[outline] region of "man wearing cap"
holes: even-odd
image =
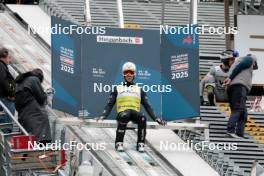
[[[111,94],[107,103],[101,116],[98,120],[102,120],[106,118],[110,113],[114,105],[116,104],[118,116],[117,114],[117,120],[118,126],[116,132],[115,147],[117,151],[124,151],[123,144],[124,137],[128,121],[132,121],[138,125],[138,131],[137,150],[140,152],[144,152],[144,148],[146,133],[146,124],[147,120],[145,115],[140,112],[140,108],[141,104],[143,105],[150,117],[160,125],[166,125],[166,121],[159,118],[154,114],[153,110],[148,101],[146,93],[139,87],[134,83],[134,81],[136,74],[136,65],[131,62],[126,62],[122,68],[122,73],[124,77],[124,81],[123,85],[117,86]]]
[[[231,116],[228,123],[227,128],[227,134],[232,137],[237,138],[243,138],[244,136],[244,131],[245,125],[247,121],[247,111],[246,104],[247,96],[251,89],[252,85],[253,70],[257,70],[258,68],[256,56],[249,54],[247,56],[237,59],[230,69],[230,73],[228,78],[224,80],[224,85],[228,86],[227,91],[229,99],[229,102],[231,110]]]
[[[231,50],[226,50],[221,53],[219,57],[221,62],[221,64],[216,66],[213,66],[204,78],[201,80],[200,85],[200,101],[201,105],[204,105],[204,99],[203,95],[205,87],[207,90],[207,96],[209,103],[210,106],[215,106],[215,101],[218,102],[228,102],[228,98],[225,86],[223,86],[223,81],[227,78],[229,74],[229,70],[231,66],[234,62],[235,58],[239,56],[239,52]]]

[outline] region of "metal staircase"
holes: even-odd
[[[210,138],[210,142],[216,143],[227,142],[236,142],[238,147],[238,151],[220,151],[216,150],[212,151],[206,150],[202,152],[197,150],[197,153],[209,163],[213,167],[218,171],[220,175],[241,175],[245,176],[250,175],[251,170],[254,160],[257,160],[261,166],[264,166],[264,122],[263,118],[264,116],[264,112],[256,112],[249,110],[252,103],[248,101],[247,106],[249,111],[248,116],[248,121],[245,129],[246,131],[246,139],[238,139],[229,138],[226,134],[226,129],[228,118],[230,115],[228,105],[224,104],[215,107],[209,106],[201,106],[201,123],[209,123]],[[213,65],[219,65],[221,61],[217,60],[200,60],[200,78],[203,78],[205,75]],[[196,135],[188,134],[187,137],[192,140],[197,140],[197,142],[204,140]],[[187,136],[181,134],[184,139]]]
[[[35,140],[35,137],[27,133],[27,132],[19,123],[16,119],[9,111],[5,105],[0,100],[0,107],[4,109],[1,113],[0,118],[4,118],[6,113],[14,121],[11,123],[0,124],[0,154],[1,152],[0,161],[1,164],[0,173],[1,176],[21,175],[22,176],[30,174],[28,173],[51,175],[49,176],[56,174],[55,169],[58,165],[58,163],[62,164],[66,161],[59,151],[43,150],[39,149],[37,150],[29,147],[28,142],[29,140],[33,144]],[[6,131],[7,128],[11,129],[10,133]],[[54,173],[51,172],[54,170]]]
[[[237,143],[237,150],[219,150],[215,149],[210,151],[208,147],[203,150],[197,150],[196,152],[216,170],[219,174],[224,176],[231,175],[235,175],[246,176],[250,175],[251,170],[253,162],[257,160],[260,165],[264,167],[264,148],[263,141],[257,140],[256,141],[255,136],[250,135],[251,130],[253,130],[249,128],[253,128],[248,122],[246,132],[246,139],[237,139],[231,138],[226,135],[226,128],[228,119],[224,113],[220,111],[218,107],[201,106],[201,123],[205,123],[209,124],[210,138],[210,143],[218,144],[225,143]],[[185,140],[191,140],[195,143],[203,142],[203,137],[193,133],[186,131],[177,131],[177,134]],[[258,113],[256,117],[256,113],[249,113],[249,122],[253,119],[259,118],[264,116],[264,113]],[[262,124],[258,124],[261,126],[263,125],[263,121]]]

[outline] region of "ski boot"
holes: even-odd
[[[144,152],[146,150],[144,148],[145,144],[143,143],[138,143],[137,146],[137,151],[140,152]]]
[[[123,152],[124,151],[123,142],[117,142],[115,145],[115,147],[116,151],[121,152]]]

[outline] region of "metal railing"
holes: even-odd
[[[90,0],[85,0],[85,9],[84,7],[85,13],[84,11],[86,23],[87,26],[91,26],[91,15],[90,4]]]
[[[29,134],[24,128],[16,119],[9,110],[0,99],[0,105],[3,109],[8,115],[15,123],[19,128],[23,134],[28,136]]]
[[[119,26],[120,28],[124,28],[124,20],[123,9],[122,0],[117,0],[117,6],[118,12],[119,22]]]

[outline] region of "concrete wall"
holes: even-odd
[[[235,49],[239,51],[241,56],[251,53],[256,55],[258,59],[258,64],[259,68],[258,70],[254,72],[253,80],[253,84],[260,84],[264,85],[264,77],[263,79],[264,71],[264,16],[256,15],[238,15],[238,34],[235,35]]]

